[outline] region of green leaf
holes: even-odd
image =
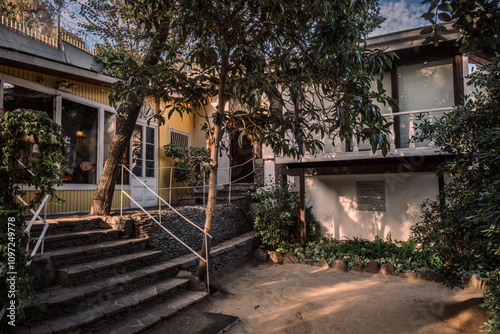
[[[432,33],[434,29],[433,26],[426,26],[428,27],[424,27],[420,32],[421,35],[424,35]]]
[[[451,22],[452,20],[452,18],[450,14],[446,13],[439,13],[438,16],[439,19],[444,22]]]

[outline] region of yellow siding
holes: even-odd
[[[194,130],[194,115],[184,115],[182,118],[178,113],[174,113],[170,119],[167,118],[169,110],[165,110],[164,115],[167,119],[164,125],[160,125],[158,129],[159,138],[158,143],[159,170],[158,181],[159,195],[163,198],[168,201],[170,196],[170,190],[161,190],[161,188],[166,188],[170,187],[170,169],[164,167],[172,166],[174,165],[173,160],[165,157],[164,150],[164,146],[169,144],[169,128],[171,127],[175,129],[190,133],[192,142],[193,142]],[[187,195],[189,193],[187,189],[183,190],[172,190],[171,194],[172,202],[176,202],[178,197]],[[172,186],[183,186],[183,184],[177,184],[173,178],[172,182]],[[162,109],[164,105],[163,103],[159,106]]]
[[[42,85],[49,88],[56,89],[57,83],[63,79],[63,78],[53,76],[29,71],[22,70],[5,66],[0,66],[0,72]],[[72,92],[73,95],[84,98],[89,100],[107,105],[109,105],[109,99],[108,101],[109,92],[106,87],[94,85],[76,81],[64,79],[65,80],[76,85]]]
[[[47,213],[74,212],[82,212],[89,211],[95,191],[93,190],[63,190],[59,191],[56,191],[56,195],[60,197],[63,201],[61,204],[54,203],[49,203],[47,209]],[[120,209],[120,190],[115,190],[115,191],[112,203],[112,209]],[[28,202],[30,200],[34,198],[35,191],[28,191],[23,199]],[[130,208],[130,201],[127,196],[123,196],[123,208]],[[130,194],[130,190],[126,192]]]

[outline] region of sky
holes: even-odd
[[[381,27],[376,29],[370,36],[374,36],[386,34],[391,32],[400,31],[423,26],[430,23],[426,21],[420,16],[428,9],[427,5],[421,5],[422,0],[380,0],[380,13],[386,20]]]
[[[428,5],[421,5],[422,0],[379,0],[380,6],[380,13],[386,19],[380,28],[378,28],[369,36],[374,36],[420,27],[430,23],[426,21],[420,16],[427,10]],[[67,12],[63,12],[61,18],[63,27],[70,30],[77,30],[78,28],[77,21],[69,16],[68,12],[71,11],[78,12],[78,8],[77,4],[82,0],[75,0],[76,3],[69,7]],[[90,36],[86,36],[86,43],[91,45],[97,42]]]

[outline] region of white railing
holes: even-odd
[[[46,195],[42,201],[42,202],[36,211],[30,208],[30,210],[33,216],[23,232],[29,234],[34,223],[37,219],[41,221],[44,225],[43,229],[29,257],[34,257],[41,245],[41,254],[43,254],[44,242],[44,238],[49,225],[46,220],[47,212],[47,203],[50,195]],[[18,200],[26,206],[28,206],[27,202],[19,195],[17,195]],[[44,209],[44,218],[41,218],[39,214],[43,207]],[[19,160],[16,161],[24,168],[27,167]],[[29,254],[29,241],[26,247],[26,253]],[[34,177],[36,176],[31,170],[27,169],[28,172]],[[29,260],[27,263],[28,267],[31,264],[32,260]]]
[[[454,108],[450,107],[446,107],[444,108],[422,109],[423,110],[406,111],[394,113],[383,114],[381,115],[389,119],[389,121],[393,123],[391,127],[390,134],[390,146],[391,150],[396,148],[395,141],[396,143],[396,133],[394,125],[395,117],[400,117],[408,116],[408,130],[409,148],[412,149],[416,147],[415,143],[412,139],[415,134],[415,123],[417,115],[423,115],[427,114],[428,121],[432,124],[436,114],[440,114],[439,117],[441,117],[444,112],[450,111]],[[433,147],[434,145],[431,141],[426,144],[427,147]],[[399,129],[401,135],[402,128],[401,123]],[[354,140],[354,144],[358,142]]]
[[[60,48],[59,44],[60,40],[64,41],[90,54],[95,55],[95,50],[91,49],[83,42],[66,31],[61,31],[60,27],[57,27],[52,24],[46,24],[39,22],[34,19],[27,20],[16,18],[10,18],[0,14],[0,24],[8,28],[16,31],[55,48]]]
[[[36,211],[30,208],[30,211],[34,214],[29,223],[23,232],[29,234],[31,229],[34,223],[37,219],[43,222],[44,227],[30,255],[29,249],[30,241],[28,240],[26,248],[26,254],[29,254],[30,259],[35,256],[39,248],[41,247],[41,254],[43,254],[44,242],[44,238],[49,225],[46,221],[47,209],[47,203],[50,195],[46,195],[43,199],[40,205]],[[6,311],[5,305],[0,311],[0,320],[2,320],[4,315]],[[24,199],[19,195],[17,195],[18,200],[26,206],[29,206]],[[40,218],[40,211],[45,207],[44,214],[44,218]],[[22,167],[27,168],[21,161],[17,160],[17,161]],[[30,169],[26,170],[33,176],[36,176]],[[32,259],[26,262],[26,266],[30,266]],[[0,268],[0,274],[4,271]]]
[[[390,150],[393,151],[396,149],[396,135],[398,133],[401,138],[402,137],[409,140],[400,143],[402,147],[398,147],[397,149],[412,149],[416,148],[416,144],[412,139],[415,135],[415,128],[418,120],[417,115],[423,115],[432,124],[435,119],[441,117],[444,112],[452,111],[453,107],[446,107],[444,108],[439,108],[416,110],[382,114],[383,118],[384,117],[392,123],[389,134]],[[316,155],[320,155],[330,153],[338,154],[359,152],[361,150],[365,150],[367,147],[360,147],[355,134],[353,133],[351,143],[351,152],[343,149],[345,142],[341,141],[338,135],[335,136],[333,150],[328,152],[325,150]],[[426,142],[419,145],[426,147],[434,147],[434,142]],[[320,138],[323,143],[324,147],[326,147],[331,138]],[[399,117],[399,130],[396,131],[394,124],[396,117]],[[403,117],[405,122],[402,125]]]
[[[122,169],[121,178],[121,193],[120,216],[124,215],[123,214],[123,195],[127,196],[130,200],[161,228],[177,241],[180,243],[200,259],[206,263],[207,268],[206,272],[207,278],[207,291],[209,294],[209,262],[208,241],[207,237],[213,238],[211,235],[203,229],[198,226],[183,215],[174,208],[167,202],[142,181],[124,165],[121,165]],[[189,246],[177,237],[170,231],[166,227],[161,224],[161,209],[158,213],[159,220],[156,219],[148,212],[124,190],[123,184],[124,186],[123,178],[125,170],[150,192],[173,211],[187,222],[199,230],[204,234],[205,254],[205,258],[204,258]]]
[[[219,167],[218,170],[228,170],[228,178],[229,182],[225,183],[218,183],[216,187],[223,186],[229,186],[229,196],[228,201],[231,202],[232,184],[244,179],[249,176],[255,173],[255,161],[256,157],[254,157],[241,164],[233,166],[227,167]],[[197,186],[173,186],[173,174],[175,169],[186,170],[186,169],[173,166],[169,166],[165,167],[160,167],[159,170],[164,169],[169,169],[170,171],[169,187],[158,188],[158,191],[163,190],[169,190],[169,203],[172,204],[172,190],[193,189],[203,189],[203,206],[207,205],[206,204],[206,189],[209,187],[206,183],[206,175],[204,170],[203,175],[203,185]],[[233,174],[232,170],[239,167],[252,163],[252,171],[234,181],[230,181]],[[134,189],[134,191],[140,191],[140,189],[138,190]]]

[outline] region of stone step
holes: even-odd
[[[163,255],[163,251],[149,250],[142,251],[138,251],[128,254],[121,254],[117,256],[94,260],[89,262],[81,263],[62,268],[57,270],[57,282],[62,285],[66,286],[70,285],[71,286],[93,279],[121,275],[127,275],[127,272],[142,267],[144,267],[145,263],[154,263]]]
[[[139,238],[135,239],[130,239],[102,242],[90,245],[73,247],[66,249],[55,250],[46,252],[41,256],[33,261],[34,263],[39,262],[43,262],[50,258],[52,265],[57,268],[70,265],[87,262],[113,256],[115,256],[145,249],[148,238]]]
[[[46,236],[56,234],[63,234],[68,233],[85,231],[97,229],[108,229],[111,227],[109,225],[102,221],[102,218],[98,216],[84,216],[82,217],[71,217],[52,219],[48,219],[46,220],[49,226],[46,232]],[[30,230],[30,235],[33,237],[38,237],[46,225],[40,221],[35,221],[32,226]],[[28,224],[29,220],[25,223]]]
[[[155,306],[135,314],[131,317],[120,322],[111,325],[104,329],[102,333],[117,334],[131,334],[140,333],[148,329],[173,316],[184,309],[203,300],[205,300],[208,296],[206,292],[186,291],[158,306]]]
[[[80,232],[68,233],[62,233],[50,235],[45,237],[43,242],[44,252],[54,250],[78,246],[83,246],[91,244],[95,244],[101,242],[109,241],[118,239],[121,231],[114,229],[98,229],[96,230],[92,230]],[[32,247],[36,241],[35,239],[32,243]]]
[[[35,305],[27,311],[28,318],[33,319],[38,318],[42,318],[48,315],[54,315],[71,312],[83,306],[82,304],[93,303],[98,300],[109,299],[116,295],[129,291],[146,284],[150,284],[156,281],[177,275],[182,266],[182,261],[175,261],[171,260],[146,267],[130,271],[123,275],[108,277],[91,282],[87,282],[72,288],[57,286],[49,288],[34,298]],[[38,306],[42,307],[41,311]]]
[[[18,329],[16,333],[44,334],[59,333],[106,333],[110,332],[102,329],[111,323],[114,323],[135,317],[134,313],[139,312],[143,309],[151,308],[156,309],[157,304],[168,305],[163,302],[171,303],[172,307],[179,306],[189,303],[180,303],[178,295],[186,291],[189,280],[185,279],[170,278],[161,282],[143,287],[127,293],[120,297],[101,301],[96,304],[92,304],[87,309],[63,316],[57,316],[49,319],[33,322]],[[193,301],[192,293],[187,293],[186,297],[191,304]],[[197,292],[201,298],[207,294],[203,292]]]

